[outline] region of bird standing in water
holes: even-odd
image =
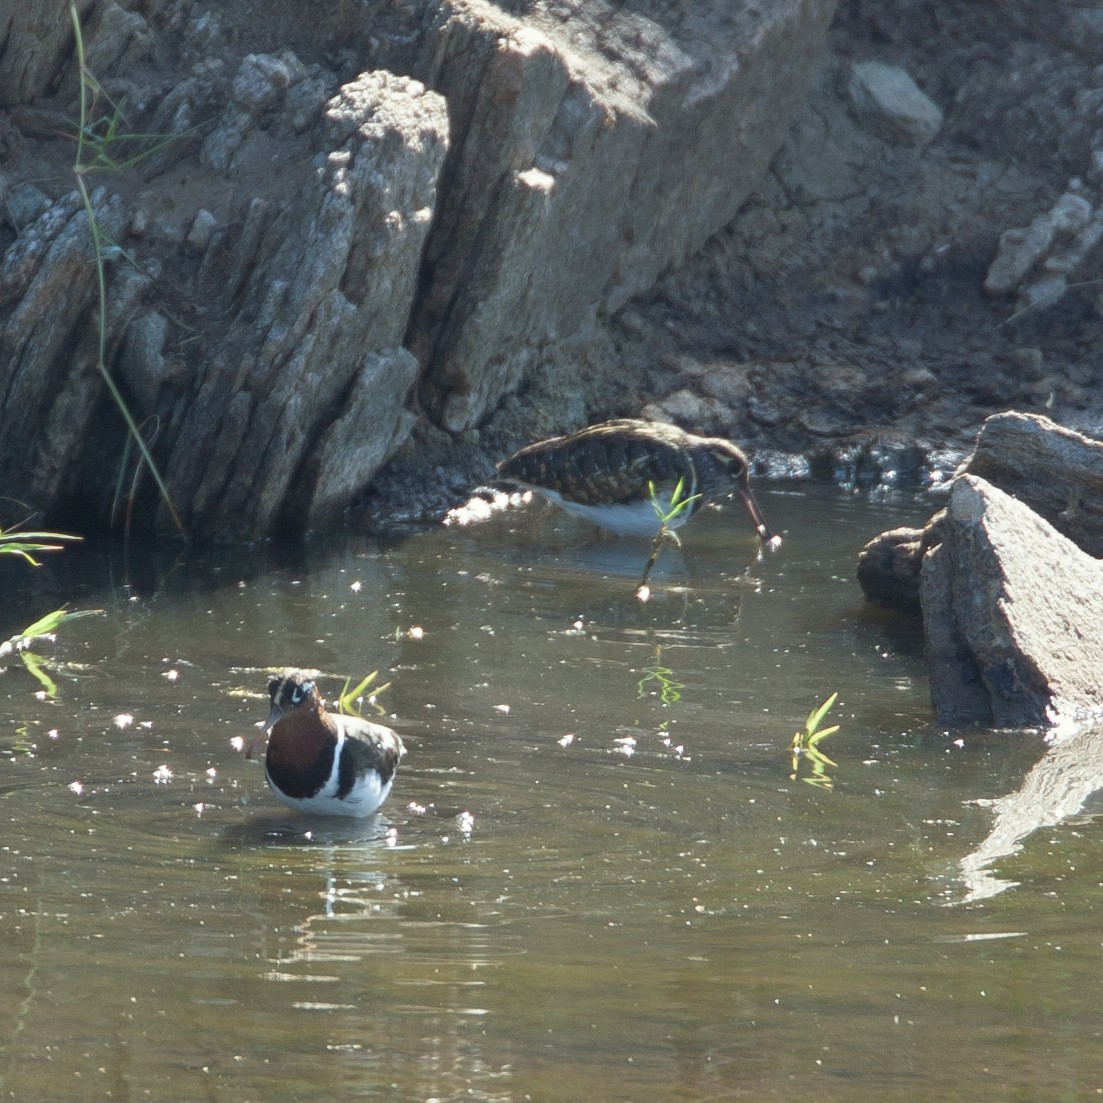
[[[667,528],[679,528],[704,506],[720,497],[738,493],[761,541],[776,542],[751,491],[747,458],[737,445],[725,439],[697,436],[670,424],[633,419],[616,419],[526,446],[498,466],[498,477],[537,492],[574,515],[584,518],[610,532],[655,538],[662,522],[654,503],[669,512],[679,480],[684,508],[666,522]]]
[[[328,714],[314,682],[301,672],[292,672],[269,681],[271,712],[261,731],[249,742],[244,755],[249,760],[266,735],[270,735],[265,761],[266,781],[274,796],[285,804],[307,812],[364,818],[377,810],[389,794],[398,764],[405,750],[400,737],[386,726],[354,716]]]

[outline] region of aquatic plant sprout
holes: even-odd
[[[100,609],[67,611],[64,606],[40,618],[7,640],[0,642],[0,666],[13,654],[18,654],[24,666],[39,682],[46,697],[53,699],[57,694],[57,685],[45,670],[46,661],[28,650],[35,639],[53,639],[58,628],[68,621],[104,612]],[[35,556],[43,552],[64,550],[63,543],[83,540],[81,536],[47,531],[22,531],[16,526],[7,530],[0,529],[0,554],[18,555],[32,566],[37,567],[42,565]]]
[[[57,695],[57,684],[46,671],[47,661],[30,650],[33,641],[41,639],[54,640],[57,629],[66,622],[88,616],[103,614],[103,609],[90,609],[69,611],[62,607],[40,618],[9,639],[0,643],[0,666],[11,654],[17,654],[24,666],[42,686],[42,691],[47,698],[54,699]]]
[[[366,692],[378,676],[378,669],[368,674],[355,686],[350,689],[351,678],[346,678],[343,688],[337,699],[337,708],[339,713],[349,715],[360,715],[362,711],[363,699]],[[389,688],[391,683],[387,682],[375,688],[367,698],[368,703],[374,706],[381,715],[385,711],[376,703],[376,698]]]
[[[664,541],[668,539],[673,540],[676,545],[680,545],[680,541],[675,531],[668,526],[686,509],[702,496],[698,494],[683,497],[684,485],[684,478],[679,478],[673,489],[669,503],[664,504],[660,498],[654,482],[649,480],[648,489],[651,504],[659,521],[659,529],[652,543],[650,553],[636,590],[636,596],[642,602],[648,601],[650,596],[648,580]]]
[[[810,712],[803,730],[795,733],[791,742],[791,779],[796,779],[800,771],[800,764],[803,760],[809,764],[812,773],[801,780],[816,787],[827,789],[833,788],[834,781],[827,773],[827,767],[837,767],[836,763],[825,755],[818,747],[820,741],[839,730],[839,725],[821,728],[824,719],[837,700],[837,692],[831,694],[825,701]]]
[[[6,530],[0,528],[0,554],[9,554],[21,556],[30,566],[41,566],[35,555],[42,552],[63,550],[63,546],[56,541],[81,541],[82,537],[75,535],[46,531],[21,531],[17,527]]]

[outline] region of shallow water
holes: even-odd
[[[270,551],[128,563],[105,551],[68,551],[37,571],[3,563],[4,636],[65,601],[107,613],[66,625],[47,656],[59,693],[49,701],[21,665],[0,675],[0,920],[0,1094],[16,1100],[682,1100],[1082,1099],[1103,1092],[1100,922],[1103,846],[1096,824],[1094,744],[1051,750],[1021,735],[941,731],[932,721],[919,638],[863,604],[853,578],[855,550],[878,530],[926,520],[931,500],[850,496],[815,488],[760,493],[769,523],[787,534],[780,552],[760,557],[741,510],[706,513],[661,557],[646,606],[632,596],[647,547],[605,538],[538,503],[385,547],[357,541],[289,556]],[[246,763],[232,745],[266,715],[266,671],[291,664],[317,669],[328,695],[374,668],[390,683],[379,703],[410,749],[388,805],[364,825],[300,817],[269,798],[259,762]],[[813,706],[838,690],[821,776],[789,757],[790,738]]]

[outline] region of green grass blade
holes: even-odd
[[[830,697],[810,713],[806,725],[806,732],[810,735],[815,733],[826,715],[834,705],[838,696],[837,692],[830,694]]]
[[[58,691],[57,684],[49,675],[44,668],[42,660],[37,656],[28,651],[21,651],[20,657],[25,667],[40,683],[47,698],[56,699]]]
[[[808,739],[808,746],[815,747],[818,742],[823,739],[839,730],[840,725],[833,725],[827,728],[822,729],[812,734]]]
[[[150,471],[177,530],[184,536],[185,530],[160,471],[126,403],[125,399],[109,373],[106,362],[107,322],[107,291],[104,259],[105,244],[83,176],[87,168],[86,149],[91,145],[97,149],[97,157],[105,155],[102,136],[92,141],[89,120],[89,90],[96,90],[99,86],[86,64],[82,30],[76,4],[70,3],[70,15],[74,33],[79,71],[80,99],[80,116],[74,172],[78,189],[85,211],[93,246],[98,293],[98,343],[97,368],[127,427]],[[115,140],[116,118],[108,122],[108,140]]]
[[[356,707],[358,699],[364,696],[368,689],[378,677],[378,670],[374,670],[364,677],[356,686],[351,689],[349,687],[351,680],[347,678],[342,691],[338,698],[338,710],[343,713],[352,714],[359,714],[360,710]],[[375,688],[372,692],[371,697],[377,697],[390,687],[391,681]]]
[[[93,609],[68,611],[63,607],[42,617],[9,639],[0,643],[0,660],[16,651],[22,651],[36,638],[50,637],[66,622],[88,616],[101,614],[105,611],[101,609]]]
[[[14,531],[9,529],[7,533],[0,529],[0,547],[7,540],[22,540],[80,541],[84,538],[78,535],[47,531],[30,531],[19,529]]]
[[[40,561],[34,558],[32,552],[56,550],[60,550],[60,547],[53,547],[42,545],[29,545],[9,544],[0,549],[5,554],[11,554],[20,556],[30,565],[36,567],[42,566]]]
[[[104,610],[100,609],[90,609],[69,611],[62,607],[44,616],[25,628],[16,638],[27,640],[42,636],[51,635],[64,623],[87,616],[103,614]]]
[[[0,528],[0,554],[9,554],[21,557],[31,565],[37,567],[41,565],[34,555],[40,552],[64,550],[61,545],[54,543],[43,543],[44,540],[79,541],[82,537],[62,533],[27,531],[22,530],[5,532]]]

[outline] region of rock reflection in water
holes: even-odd
[[[1028,774],[1019,789],[1003,797],[984,802],[994,810],[993,828],[978,847],[960,860],[960,872],[966,891],[961,903],[972,903],[993,897],[1018,883],[1002,878],[991,870],[991,863],[1022,850],[1022,842],[1039,829],[1059,824],[1080,812],[1091,795],[1103,787],[1103,726],[1096,726],[1064,737],[1051,746]]]

